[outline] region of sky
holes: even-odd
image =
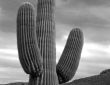
[[[74,28],[79,28],[83,31],[84,35],[84,44],[78,69],[75,76],[74,75],[73,80],[75,79],[82,78],[90,76],[99,74],[102,70],[109,69],[110,67],[110,0],[56,0],[55,14],[56,30],[56,51],[57,59],[56,61],[58,62],[63,50],[70,31]],[[20,5],[25,1],[30,1],[35,7],[36,9],[36,0],[0,0],[0,83],[6,83],[22,81],[20,82],[27,81],[28,81],[28,76],[23,70],[21,66],[19,61],[17,47],[16,28],[16,22],[17,12]]]

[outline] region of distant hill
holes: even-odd
[[[14,82],[16,83],[12,83],[4,84],[0,84],[1,85],[27,85],[27,82]]]
[[[88,77],[75,80],[68,85],[110,85],[110,69],[108,69],[103,71],[98,75],[96,75]],[[67,85],[69,84],[64,84]]]
[[[88,77],[75,80],[69,84],[63,84],[66,85],[110,85],[110,69],[108,69],[103,71],[98,75],[96,75]],[[27,83],[25,82],[16,82],[16,83],[2,84],[0,84],[1,85],[27,85]]]

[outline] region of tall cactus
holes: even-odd
[[[64,83],[68,81],[72,78],[73,78],[74,75],[77,69],[79,62],[81,54],[81,52],[83,44],[83,34],[81,30],[77,28],[75,29],[74,29],[70,32],[66,45],[64,50],[59,61],[57,65],[57,72],[59,80],[60,85],[61,84]]]
[[[69,81],[74,75],[78,66],[81,52],[83,43],[83,36],[82,32],[78,29],[75,29],[71,31],[64,50],[60,60],[56,68],[56,51],[55,34],[55,30],[54,11],[55,1],[53,0],[38,0],[37,9],[37,17],[35,22],[35,15],[33,7],[30,3],[25,3],[19,8],[17,18],[17,41],[19,57],[21,64],[25,72],[30,75],[29,84],[30,85],[58,85],[59,83],[63,83]],[[58,80],[59,78],[59,82],[58,84]],[[57,70],[57,74],[56,72]]]
[[[20,61],[22,66],[24,70],[27,74],[30,74],[30,79],[31,83],[30,81],[31,85],[33,83],[38,83],[37,80],[39,80],[38,77],[39,75],[40,77],[43,69],[40,51],[38,47],[37,40],[36,42],[35,27],[35,18],[33,6],[29,3],[25,3],[19,8],[17,18],[17,41],[19,56]]]
[[[55,38],[55,26],[54,15],[54,11],[55,1],[53,0],[38,0],[37,11],[36,28],[36,34],[38,43],[42,58],[43,58],[43,66],[44,72],[43,77],[44,75],[43,80],[43,85],[58,85],[58,80],[56,72],[56,49],[55,45],[56,47]]]

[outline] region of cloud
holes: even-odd
[[[78,27],[82,29],[84,33],[85,38],[87,41],[99,43],[108,44],[110,43],[110,39],[109,35],[110,29],[109,30],[110,26],[109,24],[110,22],[110,15],[109,17],[110,10],[109,12],[110,6],[106,5],[110,2],[109,0],[91,0],[93,1],[89,0],[62,0],[58,1],[55,1],[58,3],[59,1],[61,5],[58,5],[56,8],[56,14],[55,15],[56,19],[56,23],[57,21],[56,25],[59,24],[61,24],[63,28],[60,28],[64,30],[64,32],[70,32],[65,30],[71,30],[71,28],[73,28]],[[70,28],[69,28],[65,26],[69,26]],[[56,27],[58,30],[60,29]]]
[[[100,27],[104,25],[104,26],[108,24],[108,19],[106,19],[110,16],[108,16],[110,12],[109,11],[109,7],[95,7],[81,8],[72,8],[74,7],[70,8],[66,7],[63,8],[64,7],[56,9],[56,18],[57,22],[63,23],[64,24],[71,25],[75,24],[73,25],[78,26],[83,27],[81,26],[85,27],[83,26],[88,26],[92,27],[90,26],[95,27],[93,26],[97,27],[95,26],[100,26]],[[104,18],[105,17],[107,18]]]
[[[108,36],[109,34],[107,33],[107,35],[102,35],[102,33],[109,32],[109,26],[110,28],[109,21],[109,15],[110,11],[109,10],[109,6],[102,6],[102,4],[106,4],[110,1],[108,0],[92,0],[94,1],[88,0],[89,1],[83,0],[56,0],[56,12],[55,16],[57,32],[57,40],[62,30],[62,33],[61,37],[66,31],[66,33],[70,31],[67,30],[71,30],[73,28],[77,27],[81,28],[84,32],[84,36],[85,35],[87,39],[95,41],[104,42],[102,41],[108,42],[110,38]],[[16,23],[17,11],[23,1],[19,0],[15,1],[17,0],[6,1],[6,2],[2,0],[0,2],[2,4],[0,4],[2,8],[4,16],[2,22],[0,22],[0,29],[1,31],[9,33],[10,32],[16,33]],[[74,6],[74,4],[83,3],[87,4],[88,7],[76,7],[78,6],[72,7],[71,6],[72,3],[72,6]],[[35,5],[37,2],[34,0],[30,1]],[[96,4],[97,2],[98,7],[94,6],[95,3]],[[89,7],[88,4],[94,5]],[[108,30],[103,32],[104,29],[106,29]],[[102,30],[102,32],[101,32],[97,30]],[[57,27],[60,25],[62,27]],[[60,29],[61,31],[59,32],[58,32]],[[102,39],[100,37],[101,35]],[[6,4],[8,3],[9,5]],[[15,4],[12,4],[13,3]]]
[[[8,32],[9,34],[9,32],[14,33],[16,33],[16,22],[17,14],[18,10],[21,5],[25,0],[12,0],[8,1],[8,0],[3,1],[5,0],[0,0],[0,5],[2,8],[2,12],[3,10],[2,14],[3,12],[2,21],[0,21],[0,30],[4,32]],[[32,0],[30,1],[35,7],[36,8],[37,1],[36,0]]]
[[[64,4],[64,2],[67,3],[68,6],[77,7],[82,6],[84,7],[87,6],[85,7],[90,6],[108,6],[110,2],[109,0],[65,0],[60,0],[60,3],[62,1]]]
[[[84,47],[83,52],[82,56],[84,57],[87,56],[94,56],[96,55],[94,54],[99,55],[101,56],[103,54],[105,54],[110,55],[110,51],[109,53],[110,47],[110,43],[109,45],[105,45],[96,43],[85,43],[83,49]],[[86,54],[87,52],[88,54],[89,55]],[[92,54],[92,52],[93,52],[93,53]]]
[[[2,32],[0,30],[0,49],[8,49],[6,50],[11,49],[17,49],[17,42],[16,35],[12,33],[8,33]]]
[[[14,33],[10,32],[5,32],[0,30],[0,83],[4,83],[7,84],[5,83],[15,82],[22,81],[20,82],[28,81],[28,75],[26,75],[26,74],[23,70],[21,65],[20,64],[20,63],[18,55],[17,48],[16,35]]]
[[[0,8],[0,21],[2,17],[2,8]]]
[[[9,55],[17,55],[18,53],[16,49],[0,49],[0,53],[3,53]]]
[[[9,67],[17,68],[21,68],[21,66],[19,60],[17,49],[13,49],[13,48],[10,49],[6,48],[4,49],[0,48],[0,66]]]
[[[110,44],[108,45],[99,44],[93,43],[85,43],[84,47],[83,48],[81,58],[77,72],[74,78],[73,79],[86,77],[90,76],[97,75],[103,70],[108,69],[110,68],[110,61],[109,63],[110,59],[110,51],[109,53],[110,48]]]
[[[28,80],[28,75],[27,75],[23,72],[21,68],[17,68],[5,67],[0,67],[0,81],[3,85],[4,84],[15,82],[27,82]],[[21,76],[22,76],[22,77],[21,78]]]
[[[23,70],[21,64],[20,66],[20,62],[18,56],[17,49],[13,48],[8,49],[10,48],[0,48],[0,83],[4,83],[7,84],[5,83],[16,82],[23,82],[28,81],[28,75],[26,75],[26,74]]]
[[[66,6],[62,7],[63,6],[59,7],[56,10],[56,25],[59,24],[57,25],[62,25],[63,28],[60,28],[64,30],[64,31],[64,32],[68,32],[70,31],[65,31],[66,30],[71,30],[71,28],[75,28],[77,27],[82,29],[84,33],[85,38],[89,40],[87,41],[92,41],[100,43],[110,43],[110,39],[109,35],[110,29],[109,30],[110,26],[109,24],[110,22],[110,15],[109,17],[110,10],[109,12],[110,7],[103,6],[95,7],[96,6],[92,7],[88,7],[84,8],[86,7],[79,8],[75,7],[77,8],[72,7],[68,8],[70,7],[64,7]],[[60,29],[56,27],[58,30]]]
[[[91,7],[89,10],[91,14],[95,15],[97,17],[101,18],[110,22],[110,15],[109,17],[110,13],[110,9],[109,11],[110,7]]]

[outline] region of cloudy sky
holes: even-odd
[[[71,29],[78,27],[83,31],[84,35],[84,45],[82,53],[81,58],[77,72],[74,78],[73,79],[81,78],[97,74],[99,74],[102,70],[110,68],[110,21],[110,0],[56,0],[55,21],[56,19],[56,34],[57,62],[60,57],[61,54],[64,47],[69,33]],[[17,12],[20,5],[23,1],[31,1],[36,8],[36,0],[0,0],[0,83],[6,83],[20,81],[28,81],[28,75],[26,75],[22,69],[19,61],[18,58],[17,46],[16,41],[16,22]]]

